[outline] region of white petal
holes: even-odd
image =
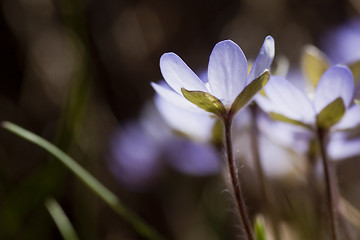
[[[208,92],[208,91],[204,84],[199,78],[183,61],[179,56],[174,53],[166,53],[161,56],[160,62],[160,66],[162,74],[165,80],[169,85],[172,88],[178,93],[182,95],[181,88],[185,88],[186,90],[190,90],[203,91]]]
[[[289,118],[303,122],[303,123],[312,124],[315,122],[315,114],[314,109],[312,104],[305,94],[294,86],[287,80],[281,77],[271,76],[269,82],[265,85],[264,89],[268,98],[270,99],[273,105],[273,110],[277,113],[281,114]]]
[[[276,144],[284,147],[289,148],[299,153],[303,154],[308,151],[309,145],[309,139],[313,137],[313,133],[310,131],[302,127],[290,124],[277,121],[273,121],[268,118],[269,117],[259,116],[257,120],[257,125],[258,123],[259,128],[264,135],[265,136]]]
[[[216,120],[215,118],[211,117],[208,113],[204,111],[203,113],[190,111],[187,109],[175,106],[158,95],[155,99],[155,103],[159,111],[169,126],[173,128],[195,138],[196,139],[204,142],[210,140],[212,133],[212,128]]]
[[[261,136],[259,140],[260,155],[264,170],[265,174],[271,177],[289,177],[302,178],[306,170],[305,158],[303,154],[298,154],[276,144],[272,141],[263,136]]]
[[[349,68],[345,66],[340,65],[336,65],[329,68],[322,76],[318,84],[315,92],[314,103],[315,109],[318,114],[324,107],[325,107],[337,98],[340,97],[342,98],[346,107],[348,107],[351,102],[353,97],[354,85],[354,80],[351,72]]]
[[[256,59],[248,77],[247,85],[255,79],[267,69],[269,70],[273,60],[275,53],[275,45],[274,40],[271,36],[267,36],[264,41],[264,42]]]
[[[163,84],[159,84],[152,82],[151,85],[158,94],[165,99],[170,102],[174,105],[178,107],[184,108],[192,111],[199,112],[205,112],[205,111],[201,109],[194,104],[187,100],[184,96],[180,95],[171,89],[167,86]]]
[[[345,113],[345,114],[338,124],[334,127],[337,129],[349,129],[354,128],[359,125],[360,125],[360,107],[356,105],[354,105],[348,109]]]
[[[208,78],[211,91],[212,94],[223,102],[227,106],[231,105],[239,93],[242,91],[246,84],[247,74],[247,61],[245,56],[243,52],[238,45],[233,42],[229,40],[225,40],[216,44],[210,56],[209,64],[208,69]]]
[[[275,110],[273,104],[270,99],[266,97],[261,94],[256,94],[254,98],[257,104],[263,111],[267,113],[274,112]]]
[[[346,140],[345,138],[343,139],[331,140],[328,146],[327,150],[332,160],[340,160],[360,155],[360,140],[359,138],[350,140]]]

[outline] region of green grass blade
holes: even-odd
[[[266,240],[265,226],[265,222],[263,217],[261,216],[257,216],[255,219],[254,229],[255,235],[255,239],[258,240]]]
[[[24,129],[19,126],[9,122],[3,122],[2,124],[4,128],[17,135],[39,146],[47,151],[54,156],[64,165],[71,171],[88,187],[97,195],[117,213],[128,221],[136,230],[139,234],[148,239],[154,240],[158,240],[163,239],[157,232],[132,211],[125,206],[116,196],[89,173],[73,159],[58,148],[46,140],[40,137],[35,134]]]
[[[48,211],[53,219],[59,230],[64,240],[77,240],[79,239],[68,218],[56,200],[52,198],[50,198],[45,201],[45,205]]]

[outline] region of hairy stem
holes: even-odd
[[[332,240],[336,240],[340,238],[338,238],[338,233],[337,224],[338,216],[336,204],[336,196],[335,198],[336,190],[336,180],[335,182],[336,175],[334,167],[327,157],[326,148],[327,145],[326,140],[326,135],[327,131],[318,127],[317,131],[318,141],[319,139],[320,150],[324,172],[325,181],[326,187],[326,196],[328,205],[328,209],[330,216],[331,232]]]
[[[224,117],[225,137],[225,146],[230,175],[235,199],[238,211],[248,240],[254,240],[254,235],[252,230],[252,226],[249,219],[248,215],[246,211],[246,208],[242,192],[240,186],[240,182],[238,177],[236,164],[233,157],[233,153],[231,135],[232,118],[231,115]]]

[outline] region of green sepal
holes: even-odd
[[[270,72],[266,70],[258,77],[245,87],[242,91],[236,98],[231,107],[230,111],[234,114],[246,105],[265,85],[268,81],[270,77]]]
[[[311,129],[311,126],[300,121],[289,118],[281,114],[273,112],[270,112],[269,115],[273,120],[278,121],[279,121],[303,127],[310,129]]]
[[[189,91],[183,88],[181,90],[185,98],[200,108],[208,112],[213,113],[219,116],[221,116],[226,112],[223,103],[217,98],[210,94],[206,92],[198,91]]]
[[[360,106],[360,100],[354,100],[356,104]]]
[[[329,61],[327,59],[326,55],[317,48],[314,46],[310,45],[304,48],[302,59],[302,70],[310,84],[315,88],[324,72],[330,67]]]
[[[348,65],[348,66],[352,72],[354,79],[355,83],[358,83],[360,80],[360,60],[353,62],[349,64]]]
[[[255,240],[266,240],[265,225],[265,224],[264,220],[262,216],[257,216],[255,220],[254,228]]]
[[[345,112],[345,106],[343,101],[341,97],[339,97],[329,104],[323,109],[321,111],[317,116],[316,118],[317,124],[318,127],[324,129],[328,129],[339,121],[340,121],[343,116]]]

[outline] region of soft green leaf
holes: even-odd
[[[185,98],[189,101],[196,105],[200,108],[203,109],[208,112],[213,113],[219,116],[220,116],[225,113],[225,108],[222,102],[218,99],[212,95],[206,92],[198,91],[189,91],[183,88],[181,90]]]
[[[58,228],[64,240],[77,240],[79,239],[70,222],[68,218],[56,200],[52,198],[50,198],[45,201],[45,205],[50,214]]]
[[[257,216],[255,220],[254,228],[255,238],[257,240],[266,240],[265,225],[264,220],[262,216]]]
[[[281,114],[276,113],[274,112],[270,112],[269,114],[272,119],[276,121],[286,122],[287,123],[300,126],[307,128],[311,128],[312,127],[300,121],[289,118]]]
[[[324,72],[330,67],[329,61],[327,59],[326,55],[323,53],[317,48],[315,46],[309,45],[309,46],[305,47],[302,58],[302,68],[305,75],[310,84],[315,88]]]
[[[327,129],[329,128],[338,122],[343,116],[345,112],[345,106],[341,97],[339,97],[325,107],[317,116],[317,126],[320,128]]]
[[[360,106],[360,100],[355,100],[355,103]]]
[[[51,154],[55,157],[77,177],[91,190],[103,200],[107,204],[118,214],[124,218],[136,229],[139,234],[148,239],[154,240],[158,240],[163,239],[156,231],[136,214],[122,203],[116,196],[80,165],[74,160],[64,152],[46,140],[35,134],[12,123],[8,122],[3,122],[2,124],[4,128],[28,141],[33,143],[39,146]]]
[[[263,73],[244,88],[242,91],[236,98],[230,109],[231,113],[234,114],[246,105],[263,87],[268,81],[270,77],[270,71],[266,71]]]
[[[360,60],[358,61],[353,62],[349,64],[348,65],[348,66],[352,72],[354,79],[355,83],[358,83],[360,79]]]

